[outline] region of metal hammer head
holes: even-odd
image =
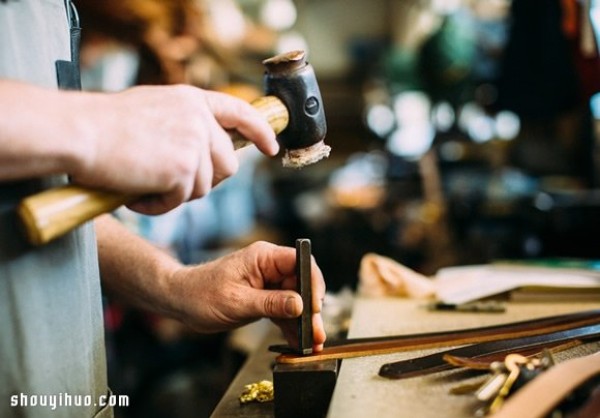
[[[306,61],[304,51],[292,51],[269,58],[263,62],[266,68],[264,80],[266,94],[278,97],[288,109],[289,115],[289,121],[287,126],[277,137],[280,144],[285,151],[283,166],[299,168],[318,161],[329,156],[331,148],[323,143],[327,131],[322,99],[313,68]]]

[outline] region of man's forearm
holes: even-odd
[[[172,315],[174,307],[170,305],[170,290],[168,284],[170,275],[181,267],[180,263],[166,252],[126,229],[120,222],[108,215],[104,215],[96,219],[95,223],[98,245],[100,269],[103,287],[107,292],[124,301],[138,307],[160,313]]]
[[[301,296],[295,292],[295,278],[296,256],[294,248],[280,246],[264,242],[258,242],[219,258],[196,266],[184,266],[168,254],[127,230],[116,220],[104,215],[96,220],[102,281],[105,289],[134,305],[181,321],[198,332],[211,333],[230,330],[263,317],[275,319],[291,345],[297,342],[297,319],[303,308]],[[325,284],[318,266],[312,262],[311,276],[313,291],[313,323],[315,351],[321,350],[326,337],[321,316],[321,301],[325,294]]]

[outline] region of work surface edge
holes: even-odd
[[[280,332],[274,325],[266,333],[264,338],[257,348],[248,357],[229,386],[226,392],[211,415],[211,418],[265,418],[274,416],[274,406],[273,402],[260,403],[254,402],[242,405],[239,401],[239,396],[243,391],[245,385],[258,382],[262,380],[268,380],[272,381],[273,377],[272,370],[277,354],[267,350],[268,346],[272,344],[280,344],[284,342]]]

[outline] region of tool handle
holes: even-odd
[[[281,100],[275,96],[264,96],[256,99],[251,102],[252,106],[259,111],[259,112],[268,122],[275,134],[279,134],[288,126],[289,120],[289,114],[287,108]],[[235,132],[232,135],[233,146],[236,150],[252,144],[252,143],[243,137],[239,133]]]
[[[113,211],[122,205],[135,201],[139,196],[97,190],[75,185],[68,185],[51,189],[30,196],[21,201],[17,211],[29,242],[34,245],[43,245],[57,238],[102,214]],[[286,128],[289,121],[289,114],[284,104],[276,96],[265,96],[254,100],[252,104],[267,120],[277,135]],[[233,134],[232,139],[236,150],[252,144],[238,134]]]

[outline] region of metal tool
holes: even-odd
[[[266,95],[251,103],[268,121],[276,134],[284,152],[282,163],[285,167],[300,168],[316,162],[329,155],[330,147],[324,144],[324,138],[326,134],[326,123],[321,96],[314,71],[307,62],[303,51],[294,51],[281,54],[263,61],[266,71],[264,78]],[[35,245],[42,245],[55,239],[101,214],[110,212],[142,197],[103,190],[96,190],[73,185],[48,190],[28,197],[22,201],[17,210],[29,242]],[[251,144],[241,137],[232,138],[236,149]]]
[[[298,319],[298,337],[299,345],[297,353],[304,355],[313,353],[313,338],[312,315],[312,297],[311,274],[311,241],[308,239],[296,239],[296,266],[297,290],[300,294],[303,302],[303,310],[301,315]]]
[[[273,379],[276,396],[274,409],[275,417],[295,418],[314,417],[325,417],[327,412],[336,382],[339,369],[339,363],[336,359],[306,364],[275,364],[273,368]],[[296,266],[297,290],[301,295],[303,302],[303,310],[301,315],[298,319],[298,347],[288,347],[289,352],[299,356],[310,355],[313,351],[312,302],[311,269],[312,260],[311,255],[311,243],[309,239],[296,239]]]

